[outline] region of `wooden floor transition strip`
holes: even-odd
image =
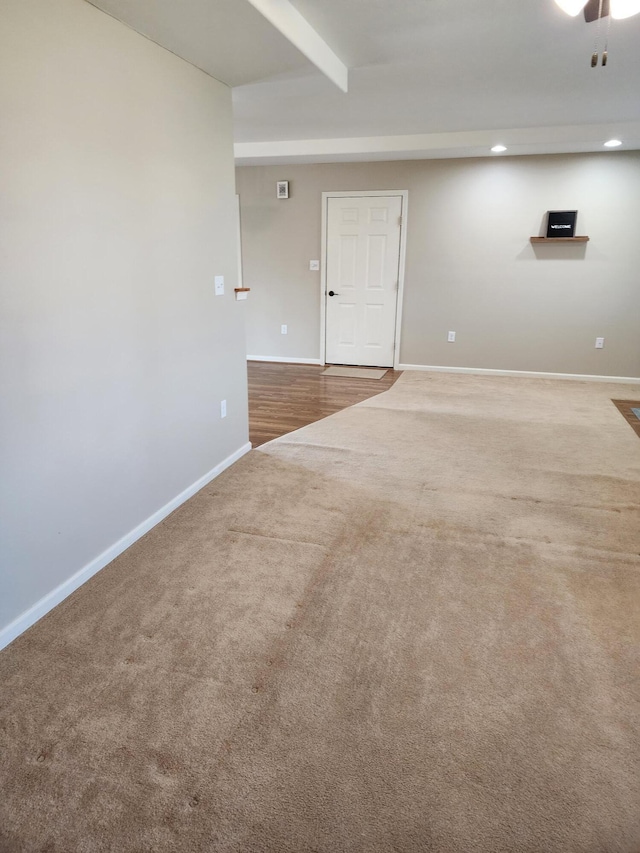
[[[612,401],[638,436],[640,436],[640,400],[617,400],[613,399]]]

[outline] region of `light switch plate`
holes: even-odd
[[[310,260],[309,265],[310,272],[311,271],[318,271],[320,268],[320,261],[318,260]]]
[[[216,275],[214,279],[215,287],[215,296],[224,295],[224,276],[220,275]]]
[[[455,342],[456,338],[456,332],[454,331],[450,331],[448,332],[448,336],[447,338],[448,342]]]
[[[597,337],[596,340],[595,344],[595,348],[603,348],[604,346],[604,338],[602,337]]]

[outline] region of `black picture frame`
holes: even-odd
[[[548,211],[547,230],[546,238],[571,238],[575,236],[575,231],[577,215],[577,210],[561,211],[552,211]]]

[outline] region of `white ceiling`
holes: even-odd
[[[238,86],[285,72],[306,73],[309,61],[246,0],[87,0],[94,5],[229,86]]]
[[[338,160],[487,155],[494,142],[503,142],[512,154],[602,150],[603,141],[617,134],[627,148],[640,148],[640,16],[611,23],[608,67],[591,69],[590,61],[597,25],[564,15],[552,0],[290,0],[293,5],[349,69],[349,91],[345,95],[260,15],[247,0],[92,0],[98,6],[234,88],[233,93],[237,158],[242,162],[329,162]],[[275,8],[287,0],[270,0]]]

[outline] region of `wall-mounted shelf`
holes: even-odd
[[[250,292],[250,288],[239,287],[234,289],[236,301],[246,300],[249,292]]]
[[[561,237],[532,237],[530,237],[530,243],[559,243],[561,242],[584,243],[588,242],[590,238],[587,236]]]

